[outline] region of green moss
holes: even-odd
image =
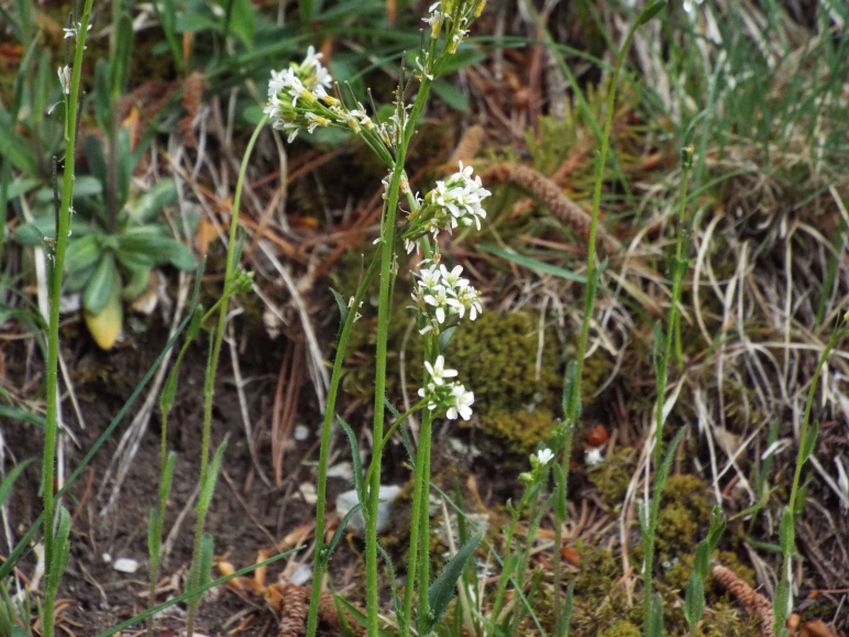
[[[639,637],[641,634],[641,630],[634,624],[629,621],[623,620],[617,620],[610,626],[599,633],[599,637]]]
[[[487,413],[480,417],[482,431],[487,434],[502,439],[511,450],[520,453],[526,453],[531,451],[550,437],[555,419],[554,415],[548,408],[539,408],[528,411],[523,409],[518,411],[499,410]]]
[[[465,384],[474,390],[478,407],[481,413],[491,413],[500,410],[532,409],[540,406],[555,409],[558,400],[561,380],[558,371],[558,349],[555,335],[548,329],[542,334],[544,341],[539,368],[537,368],[537,355],[540,337],[537,317],[525,310],[501,315],[494,312],[486,312],[474,322],[464,322],[458,327],[450,344],[447,359],[458,371]]]
[[[669,477],[663,496],[657,527],[656,543],[658,554],[662,559],[669,559],[692,552],[706,530],[713,503],[710,496],[707,484],[698,477],[688,474]]]
[[[603,497],[606,503],[612,507],[617,507],[623,502],[636,465],[636,451],[630,447],[622,447],[614,450],[606,461],[590,469],[588,473],[588,478],[596,487]]]

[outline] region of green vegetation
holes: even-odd
[[[75,630],[104,637],[147,622],[147,632],[254,630],[276,633],[464,637],[788,635],[791,622],[839,634],[849,623],[840,574],[849,570],[836,512],[849,508],[845,386],[849,330],[847,82],[849,75],[849,10],[838,2],[599,2],[494,4],[479,0],[266,3],[247,0],[12,2],[0,6],[0,276],[0,554],[0,637],[50,636]],[[404,485],[394,502],[380,500],[389,485]],[[220,586],[214,605],[203,594]]]

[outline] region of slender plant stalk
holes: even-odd
[[[571,457],[574,433],[574,426],[568,422],[564,422],[561,447],[564,460],[561,465],[560,476],[557,481],[555,495],[554,507],[555,517],[553,562],[552,566],[554,590],[560,592],[562,584],[562,565],[561,561],[562,529],[566,516],[566,494],[568,493],[569,461]],[[564,609],[561,602],[560,594],[554,594],[554,614],[555,622],[554,633],[556,637],[564,636],[568,629]]]
[[[829,355],[839,342],[849,334],[849,312],[841,319],[842,325],[837,326],[833,331],[817,362],[813,378],[807,393],[805,409],[802,423],[799,433],[799,446],[796,459],[792,484],[787,506],[790,512],[791,526],[788,530],[790,538],[786,545],[782,546],[783,561],[774,608],[774,632],[779,637],[784,637],[788,634],[786,620],[787,611],[785,605],[782,609],[778,606],[788,603],[791,583],[788,577],[795,548],[795,521],[802,512],[804,501],[798,502],[803,468],[815,448],[817,429],[811,429],[811,412],[821,373]]]
[[[399,143],[390,181],[381,227],[380,240],[380,274],[377,328],[375,389],[373,440],[382,441],[385,417],[385,394],[388,338],[391,313],[391,291],[394,280],[394,247],[400,184],[410,140],[427,101],[432,81],[423,75],[403,136]],[[367,578],[367,635],[378,635],[379,596],[378,573],[377,518],[381,472],[381,453],[373,459],[375,469],[368,487],[368,501],[365,511],[366,572]]]
[[[662,353],[657,374],[657,398],[655,408],[655,438],[654,463],[656,472],[661,465],[663,454],[664,408],[669,365],[680,315],[679,309],[683,285],[683,279],[688,267],[687,251],[689,243],[687,203],[692,162],[693,147],[683,148],[682,180],[676,225],[676,245],[673,266],[673,286]],[[643,577],[644,581],[643,610],[646,627],[651,613],[653,582],[653,566],[655,535],[661,500],[666,479],[655,479],[649,512],[648,531],[643,539],[644,551]]]
[[[214,385],[226,324],[229,302],[229,297],[219,307],[218,318],[208,359],[204,383],[204,397],[199,484],[204,488],[207,483],[208,477]],[[249,140],[242,160],[238,177],[231,211],[225,270],[224,294],[231,289],[236,271],[236,239],[241,195],[245,180],[248,163],[257,139],[268,119],[266,114],[258,123]],[[196,521],[193,544],[192,565],[188,587],[193,590],[199,588],[201,579],[200,566],[201,545],[205,521],[205,511],[199,511]],[[189,603],[187,623],[187,635],[193,635],[194,620],[199,598],[191,597]]]
[[[315,637],[318,623],[318,610],[323,578],[330,556],[326,554],[325,545],[327,473],[328,469],[330,445],[339,387],[341,382],[343,365],[351,333],[359,307],[375,275],[379,262],[376,255],[367,271],[363,274],[345,318],[338,339],[334,362],[329,385],[325,412],[321,428],[317,486],[317,493],[315,527],[315,547],[311,593],[307,621],[306,637]]]
[[[420,487],[419,502],[418,541],[420,545],[419,550],[417,570],[418,582],[418,635],[426,635],[425,626],[429,619],[430,557],[430,489],[432,434],[432,427],[433,419],[430,411],[426,411],[423,416],[416,456],[417,460],[416,483]]]
[[[593,315],[596,286],[596,248],[604,170],[609,152],[617,86],[620,72],[635,31],[642,22],[638,20],[630,27],[624,42],[617,53],[613,73],[608,86],[605,119],[600,141],[601,146],[596,158],[594,174],[594,184],[586,263],[586,282],[581,328],[575,355],[575,372],[566,404],[566,411],[564,415],[564,425],[569,431],[576,426],[579,415],[583,368],[589,335],[590,323]],[[561,466],[564,477],[568,476],[572,437],[571,432],[565,437],[561,460]],[[555,525],[556,541],[561,539],[560,530],[564,521],[565,503],[560,503],[564,506],[555,506],[556,518]],[[562,580],[562,566],[559,554],[559,550],[555,550],[553,569],[555,581],[559,584]],[[563,631],[563,624],[559,611],[556,620],[558,631]],[[560,604],[558,599],[556,608],[560,611]],[[559,588],[556,588],[557,594],[559,598]],[[567,496],[564,489],[563,497]]]
[[[57,216],[48,327],[48,349],[46,369],[46,409],[42,472],[43,524],[45,563],[50,566],[55,562],[53,524],[55,516],[54,481],[58,411],[58,369],[60,301],[62,288],[64,263],[70,227],[74,182],[76,133],[82,64],[93,0],[86,0],[77,32],[73,63],[68,93],[64,95],[65,117],[64,135],[65,149],[62,196]],[[46,590],[42,614],[43,636],[52,637],[54,630],[55,591]]]

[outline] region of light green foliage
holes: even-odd
[[[100,141],[92,135],[86,139],[85,147],[88,164],[94,174],[78,177],[65,267],[67,272],[65,287],[66,292],[81,292],[84,310],[94,316],[101,314],[115,299],[134,300],[147,288],[151,271],[156,267],[168,264],[186,270],[194,268],[195,259],[189,248],[172,237],[163,215],[164,209],[176,203],[177,193],[173,179],[162,179],[146,193],[136,195],[132,193],[131,182],[134,166],[139,156],[131,151],[127,131],[118,136],[119,160],[115,175],[118,184],[111,189],[107,156]],[[56,240],[55,218],[46,203],[44,215],[19,228],[14,236],[23,245],[39,245]]]

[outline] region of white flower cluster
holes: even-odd
[[[469,319],[474,321],[482,310],[481,298],[478,292],[462,274],[463,270],[462,266],[456,266],[450,271],[442,264],[425,261],[419,271],[414,274],[417,278],[413,295],[419,307],[430,319],[429,325],[421,331],[425,333],[445,323],[448,318],[456,317],[461,319],[468,313]]]
[[[432,411],[445,411],[446,418],[454,420],[460,417],[464,420],[470,420],[472,413],[471,407],[474,402],[474,393],[466,390],[465,386],[458,382],[445,380],[457,376],[457,370],[446,368],[444,357],[440,354],[433,363],[425,362],[425,368],[430,378],[426,386],[418,390],[418,396],[427,399],[427,408]]]
[[[428,15],[422,20],[431,27],[430,37],[434,40],[439,39],[444,24],[446,35],[446,49],[449,54],[455,53],[459,44],[468,36],[470,23],[481,14],[485,5],[485,0],[442,0],[431,4],[428,10]]]
[[[465,166],[460,162],[458,171],[445,180],[436,182],[436,186],[425,196],[425,204],[433,204],[441,213],[435,214],[431,221],[431,230],[435,230],[475,225],[476,229],[480,230],[481,221],[486,218],[486,212],[482,206],[482,201],[492,194],[482,186],[480,176],[474,175],[472,166]]]
[[[421,206],[410,218],[410,225],[403,236],[408,253],[415,249],[415,240],[427,234],[433,235],[434,239],[439,232],[452,230],[458,227],[468,227],[473,225],[480,231],[482,221],[486,218],[486,212],[481,204],[492,193],[483,187],[480,177],[473,174],[473,166],[465,166],[460,162],[458,171],[445,180],[437,181],[435,187],[425,195]]]
[[[304,60],[299,64],[291,63],[290,67],[281,71],[272,71],[268,89],[268,102],[264,110],[270,119],[274,128],[288,133],[288,142],[293,141],[301,129],[311,133],[320,127],[334,126],[358,133],[363,129],[370,131],[375,130],[376,126],[366,112],[364,106],[358,103],[356,108],[347,108],[337,99],[328,93],[333,83],[331,75],[321,62],[322,54],[315,51],[311,45]]]

